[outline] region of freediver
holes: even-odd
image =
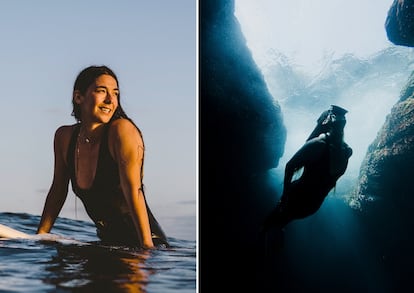
[[[263,232],[266,234],[272,230],[274,239],[275,232],[280,242],[283,235],[284,227],[293,220],[307,217],[317,212],[328,194],[335,187],[337,180],[345,173],[348,163],[348,161],[352,154],[352,149],[343,141],[344,133],[344,129],[346,122],[345,115],[348,111],[336,105],[332,105],[329,109],[323,112],[317,120],[317,125],[305,143],[286,164],[282,196],[274,209],[266,218],[263,225]],[[298,179],[292,180],[294,174],[303,168],[303,173]]]

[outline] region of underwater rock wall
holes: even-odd
[[[357,192],[357,198],[354,199],[359,208],[364,209],[373,201],[390,201],[392,205],[402,209],[407,208],[407,204],[414,204],[414,180],[409,180],[412,176],[412,170],[414,163],[414,74],[412,74],[408,83],[401,96],[398,103],[394,105],[384,124],[378,134],[376,138],[369,147],[365,159],[361,166],[360,174]]]
[[[199,145],[199,164],[200,168],[199,185],[199,204],[202,209],[200,215],[200,237],[202,276],[200,280],[207,291],[217,292],[217,283],[221,292],[249,282],[256,252],[254,248],[260,224],[275,205],[278,197],[277,191],[270,187],[269,170],[278,166],[279,160],[283,154],[286,136],[286,132],[280,107],[276,100],[269,92],[261,72],[255,63],[234,13],[234,1],[212,0],[204,0],[199,3],[200,16],[199,53]]]
[[[414,181],[412,177],[414,164],[414,73],[412,73],[396,104],[392,108],[376,138],[369,147],[365,158],[361,165],[359,178],[355,191],[350,197],[350,205],[355,207],[362,227],[365,231],[366,241],[371,244],[371,250],[376,255],[377,267],[386,272],[394,289],[399,290],[411,285],[412,273],[414,269],[414,253],[412,247],[414,247],[414,220],[413,216],[414,206]],[[386,29],[389,40],[397,45],[414,47],[414,1],[407,1],[395,0],[391,6],[385,24]]]
[[[267,169],[277,167],[279,159],[283,153],[286,134],[279,105],[269,92],[261,72],[255,63],[234,13],[234,1],[200,1],[201,20],[200,41],[200,100],[201,152],[215,153],[204,164],[219,171],[223,169],[247,173],[262,172]],[[204,149],[203,145],[208,145],[209,149]]]
[[[268,89],[263,76],[255,63],[234,13],[234,1],[209,0],[200,2],[200,91],[199,95],[200,103],[200,204],[209,211],[206,216],[210,227],[218,225],[218,231],[223,223],[232,227],[232,237],[249,247],[253,238],[250,234],[258,231],[258,226],[276,203],[278,195],[267,188],[268,170],[277,167],[280,158],[283,154],[286,136],[286,132],[280,107]]]
[[[413,216],[414,206],[414,181],[412,177],[412,172],[414,164],[414,94],[413,90],[414,80],[414,75],[412,75],[408,84],[399,101],[392,109],[376,138],[369,147],[367,154],[361,166],[359,178],[355,192],[351,195],[349,203],[354,208],[365,237],[364,241],[370,244],[370,251],[374,256],[377,268],[387,273],[387,277],[393,289],[400,290],[411,284],[411,276],[414,269],[414,233],[414,220]]]
[[[413,47],[414,45],[414,0],[394,0],[388,12],[385,24],[386,31],[388,39],[396,45],[399,45]]]

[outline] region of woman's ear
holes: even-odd
[[[79,90],[75,90],[73,93],[73,99],[76,104],[81,104],[82,102],[82,96]]]

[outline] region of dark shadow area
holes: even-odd
[[[269,92],[263,78],[252,57],[234,14],[234,1],[200,1],[200,76],[199,102],[200,110],[200,174],[200,243],[200,282],[203,292],[217,292],[219,283],[222,289],[239,287],[241,279],[245,280],[246,286],[251,280],[254,269],[257,251],[254,247],[257,239],[258,228],[264,217],[274,206],[278,197],[277,192],[271,182],[269,170],[278,166],[278,162],[283,153],[286,133],[280,108]]]

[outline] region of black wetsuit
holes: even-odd
[[[347,167],[349,158],[352,154],[352,149],[345,143],[336,144],[330,141],[329,135],[324,135],[310,140],[286,163],[285,173],[284,192],[276,208],[266,220],[265,226],[272,226],[282,228],[288,223],[293,220],[303,218],[313,214],[317,211],[332,188],[336,186],[336,181],[343,175]],[[292,177],[294,172],[299,171],[303,166],[303,173],[300,178],[291,182]]]
[[[97,229],[97,234],[103,243],[135,246],[139,245],[139,239],[134,226],[133,221],[121,188],[117,163],[115,162],[110,153],[108,145],[108,134],[109,124],[105,126],[101,140],[96,170],[96,174],[90,189],[81,189],[77,184],[75,170],[75,159],[76,143],[80,128],[80,124],[76,124],[74,128],[68,149],[67,160],[70,171],[72,189],[77,196],[81,199],[89,216],[93,221]],[[146,203],[154,245],[168,245],[167,239],[165,234]]]

